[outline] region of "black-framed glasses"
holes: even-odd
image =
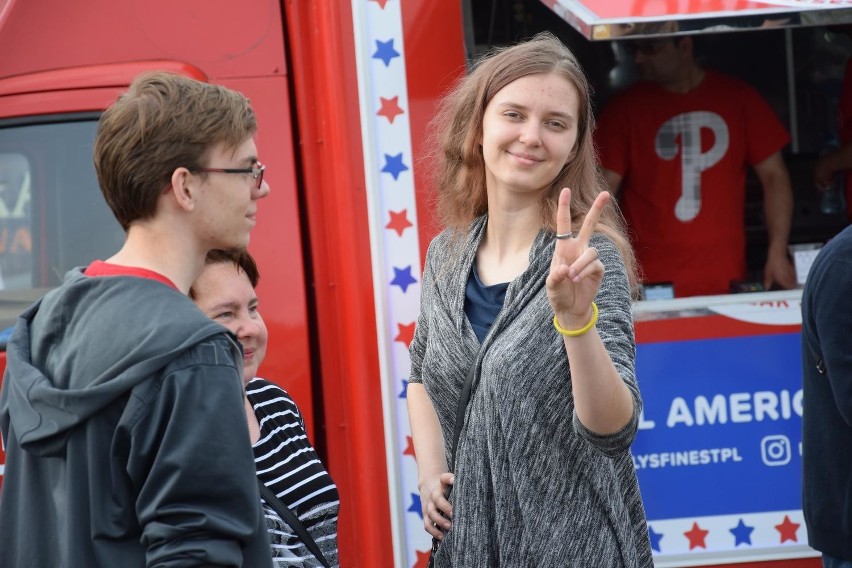
[[[258,162],[251,167],[247,168],[194,168],[190,170],[192,171],[200,173],[215,173],[238,174],[249,174],[256,182],[256,188],[260,189],[262,184],[264,172],[267,167],[259,162]]]
[[[673,40],[669,38],[664,39],[648,40],[635,40],[625,42],[625,48],[628,54],[634,56],[638,53],[647,56],[652,56],[657,54],[668,42],[672,42]]]

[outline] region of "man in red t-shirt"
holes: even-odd
[[[621,191],[623,209],[646,282],[672,282],[676,296],[728,293],[731,282],[746,278],[744,212],[747,165],[754,168],[763,187],[765,216],[769,240],[763,283],[767,289],[774,284],[787,289],[796,286],[795,272],[787,254],[793,199],[789,176],[780,154],[790,137],[771,109],[754,89],[739,80],[701,68],[694,58],[692,37],[680,37],[630,42],[628,46],[644,79],[615,98],[604,110],[598,121],[597,141],[606,178],[612,192]]]

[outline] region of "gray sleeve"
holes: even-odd
[[[592,238],[591,245],[597,248],[599,257],[605,267],[605,275],[596,299],[599,310],[599,318],[596,326],[606,349],[612,360],[616,370],[631,392],[633,400],[633,416],[626,426],[616,433],[602,435],[592,432],[581,423],[575,412],[573,418],[575,428],[579,435],[608,456],[615,457],[629,450],[637,432],[642,403],[635,374],[635,339],[632,314],[632,303],[628,279],[620,252],[615,243],[603,235],[597,234]]]
[[[431,300],[434,296],[434,279],[433,260],[436,254],[435,240],[433,240],[428,249],[423,274],[421,280],[420,309],[413,338],[409,348],[411,367],[409,378],[409,383],[422,383],[422,365],[425,354],[428,334],[428,310],[423,307],[431,305]]]

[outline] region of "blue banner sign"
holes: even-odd
[[[774,334],[637,344],[637,374],[645,406],[632,453],[646,508],[650,536],[655,554],[753,550],[762,547],[774,547],[807,544],[801,516],[801,427],[802,403],[800,333],[778,333]]]

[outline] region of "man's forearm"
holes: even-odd
[[[764,206],[768,240],[770,253],[777,253],[786,254],[791,226],[793,203],[792,189],[790,185],[789,177],[784,175],[784,179],[775,180],[776,187],[764,189]]]
[[[776,153],[755,167],[757,173],[763,187],[765,220],[769,245],[769,254],[786,254],[792,220],[793,202],[793,193],[789,175],[780,154]]]

